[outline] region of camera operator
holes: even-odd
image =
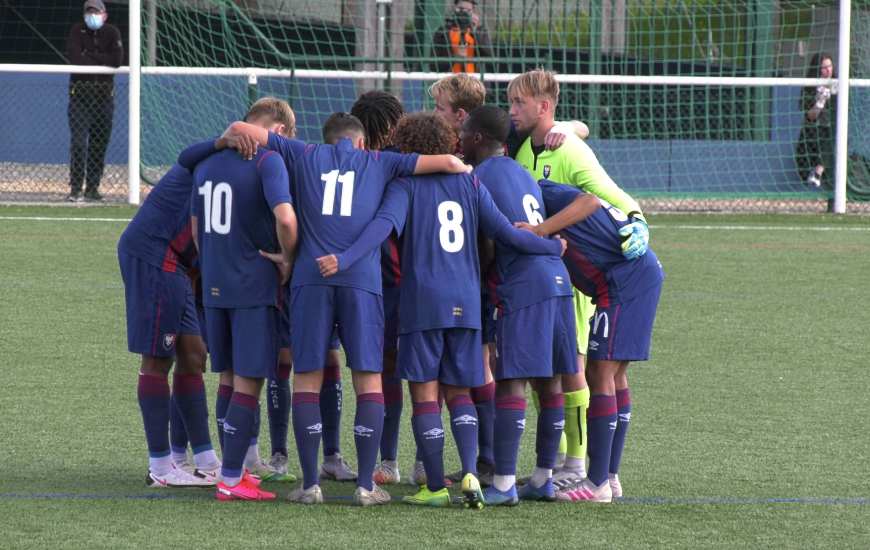
[[[451,13],[448,17],[445,25],[436,29],[433,40],[434,44],[434,56],[438,59],[435,63],[437,72],[472,73],[481,71],[480,64],[473,61],[475,58],[492,57],[493,53],[489,32],[481,22],[478,14],[474,11],[477,0],[455,0]]]

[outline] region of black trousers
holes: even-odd
[[[86,176],[87,191],[95,192],[98,188],[104,171],[105,156],[111,135],[113,123],[114,105],[113,100],[97,100],[77,97],[73,95],[70,99],[68,115],[71,136],[70,151],[70,185],[72,191],[81,191]]]

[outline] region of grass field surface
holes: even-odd
[[[118,238],[134,208],[0,208],[0,343],[4,363],[0,401],[0,548],[397,548],[708,548],[870,548],[870,479],[865,473],[870,447],[867,390],[869,386],[867,330],[870,325],[870,219],[826,216],[651,216],[651,245],[667,273],[653,335],[651,360],[629,369],[634,412],[620,475],[627,497],[608,506],[581,503],[523,504],[517,509],[418,509],[395,502],[385,508],[361,509],[350,506],[353,484],[325,483],[326,507],[293,506],[281,499],[263,503],[218,503],[213,491],[159,492],[145,487],[148,459],[136,396],[137,358],[126,349],[124,295],[115,252]],[[343,451],[356,464],[352,438],[353,398],[346,369]],[[519,463],[520,475],[533,469],[535,412],[531,406]],[[407,404],[399,456],[402,477],[410,475],[414,449]],[[448,472],[460,465],[449,436],[444,449]],[[387,488],[395,498],[415,491],[404,482]],[[297,484],[266,484],[281,497]],[[218,378],[206,375],[212,410]],[[263,456],[269,453],[266,426],[260,439]],[[299,474],[298,462],[291,456],[290,471]]]

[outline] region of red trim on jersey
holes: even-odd
[[[309,144],[306,148],[304,152],[305,153],[306,153],[315,145],[313,144]]]
[[[391,265],[392,265],[395,278],[395,285],[401,285],[401,265],[399,255],[397,239],[388,236],[388,243],[390,251]]]
[[[489,288],[489,291],[494,304],[498,310],[500,317],[503,303],[498,299],[497,292],[497,287],[499,280],[496,264],[494,263],[491,268],[489,276],[486,280],[486,283]]]
[[[607,357],[610,361],[612,356],[611,351],[614,338],[615,340],[616,331],[615,333],[617,319],[618,317],[619,305],[617,305],[614,313],[614,317],[612,325],[610,327],[611,334],[608,349],[608,355]]]
[[[479,187],[478,182],[478,178],[475,174],[473,177],[473,178],[476,189],[477,188]]]
[[[260,165],[263,159],[264,158],[270,154],[276,154],[278,153],[274,151],[270,151],[261,156],[261,157],[258,162],[257,168],[259,169],[260,167]]]
[[[580,250],[569,241],[568,242],[566,253],[573,264],[579,269],[581,273],[595,285],[595,289],[597,296],[597,307],[609,307],[609,289],[606,280],[605,273],[596,268]]]
[[[379,152],[378,150],[373,151],[375,152],[375,158],[376,162],[378,160],[378,156]]]
[[[152,356],[156,356],[156,347],[158,338],[159,330],[159,326],[160,314],[162,302],[162,298],[158,298],[158,306],[157,319],[155,325],[155,335],[153,348],[152,352]]]
[[[461,142],[462,141],[457,138],[454,153],[454,155],[458,156],[462,159],[461,150]]]
[[[192,240],[191,225],[189,217],[187,223],[184,228],[173,240],[170,244],[167,250],[162,268],[165,271],[174,273],[177,271],[178,259],[179,254],[187,248]]]

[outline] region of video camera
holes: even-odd
[[[448,20],[448,24],[463,29],[474,29],[472,11],[466,8],[457,6],[453,10],[453,15]]]

